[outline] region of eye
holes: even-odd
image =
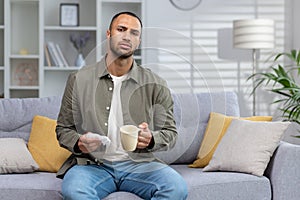
[[[122,32],[126,31],[126,28],[124,27],[117,27],[117,31]]]
[[[139,36],[139,31],[132,31],[132,33],[131,31],[132,35],[137,36]]]

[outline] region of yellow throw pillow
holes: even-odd
[[[71,154],[69,151],[59,146],[58,140],[57,140],[55,131],[56,125],[56,120],[51,119],[46,117],[37,115],[33,118],[32,127],[28,143],[28,148],[32,156],[39,166],[39,170],[42,171],[53,172],[57,172],[62,165],[65,161]]]
[[[207,166],[212,157],[219,143],[224,135],[232,120],[232,119],[236,118],[241,119],[255,121],[272,121],[272,117],[270,116],[256,116],[241,118],[231,116],[227,116],[222,114],[211,112],[210,116],[204,136],[202,143],[201,143],[197,158],[193,163],[188,166],[190,167],[197,168],[201,168]]]

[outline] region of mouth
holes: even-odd
[[[131,44],[127,43],[123,43],[125,42],[119,44],[119,45],[122,49],[129,50],[132,48]]]

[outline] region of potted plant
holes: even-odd
[[[260,72],[255,74],[250,77],[251,78],[255,75],[255,86],[254,90],[263,85],[271,85],[270,91],[274,93],[279,95],[279,99],[272,103],[280,103],[280,109],[282,112],[282,117],[286,120],[294,122],[300,125],[300,85],[295,78],[296,75],[299,82],[300,76],[300,50],[291,50],[290,52],[286,52],[275,55],[274,60],[274,65],[271,66],[270,71],[266,72]],[[286,57],[291,64],[285,65],[278,64],[278,59],[281,57]],[[295,136],[299,138],[300,136]]]
[[[79,34],[71,33],[70,36],[70,40],[77,51],[78,54],[75,61],[75,66],[76,66],[80,67],[85,65],[86,64],[84,59],[83,52],[82,52],[84,47],[85,47],[87,43],[90,38],[90,36],[89,32],[87,32],[83,34]]]

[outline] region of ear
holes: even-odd
[[[110,38],[111,34],[110,30],[108,29],[106,32],[106,37],[107,39]]]

